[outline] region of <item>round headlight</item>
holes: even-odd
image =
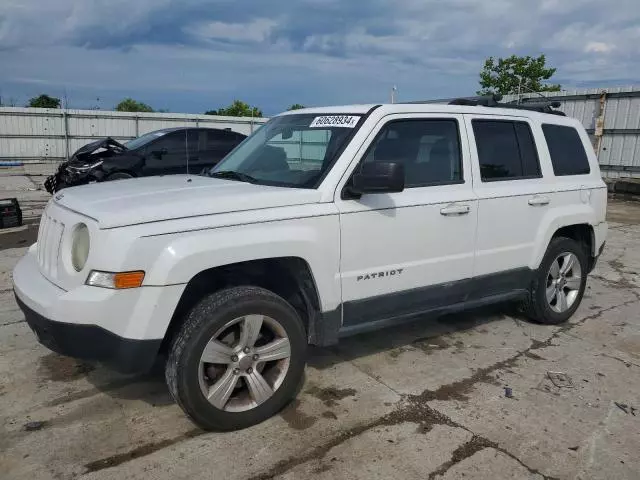
[[[84,268],[88,257],[90,246],[90,237],[88,227],[83,223],[79,223],[73,232],[71,254],[72,264],[75,270],[79,272]]]

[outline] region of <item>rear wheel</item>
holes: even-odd
[[[527,301],[525,305],[525,311],[530,318],[541,323],[556,324],[567,321],[577,309],[582,299],[586,284],[587,270],[587,257],[582,245],[572,239],[559,237],[552,240],[537,272]]]
[[[172,396],[197,425],[207,430],[236,430],[259,423],[277,413],[296,395],[303,378],[307,344],[305,330],[297,313],[285,300],[267,290],[255,287],[234,287],[217,292],[204,298],[192,309],[173,341],[165,371],[167,383]]]

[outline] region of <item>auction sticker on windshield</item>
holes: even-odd
[[[310,125],[310,128],[335,127],[354,128],[361,116],[334,115],[332,116],[319,116],[314,118]]]

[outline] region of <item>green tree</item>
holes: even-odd
[[[501,94],[505,95],[510,94],[549,91],[559,91],[562,86],[555,84],[543,84],[542,82],[548,80],[553,76],[557,69],[546,66],[546,58],[544,54],[537,57],[526,56],[522,57],[514,55],[507,58],[500,58],[488,57],[480,74],[479,83],[482,89],[476,92],[480,95]]]
[[[293,104],[288,108],[288,111],[297,110],[301,109],[306,108],[304,105],[297,103]]]
[[[152,112],[154,111],[152,107],[142,102],[139,102],[131,98],[124,98],[115,108],[116,111],[127,112]]]
[[[60,108],[61,102],[59,98],[53,97],[46,94],[41,94],[40,96],[34,97],[29,100],[28,107],[39,108]]]
[[[259,108],[254,106],[250,106],[249,104],[239,100],[234,100],[232,104],[226,107],[215,110],[206,111],[205,114],[208,115],[234,116],[239,117],[261,117],[263,116],[262,112]]]

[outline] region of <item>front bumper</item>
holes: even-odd
[[[141,340],[126,339],[95,325],[81,325],[54,321],[44,317],[21,301],[16,293],[16,299],[18,304],[25,316],[26,321],[42,345],[59,354],[80,359],[104,362],[114,369],[123,373],[140,373],[148,371],[152,367],[163,339]]]
[[[45,180],[44,185],[45,189],[48,193],[53,194],[57,192],[62,183],[60,179],[60,173],[55,174],[50,176]]]
[[[82,359],[101,361],[122,372],[143,372],[148,370],[153,364],[176,306],[184,289],[184,284],[159,287],[144,287],[119,291],[83,285],[67,291],[53,284],[40,273],[34,247],[16,265],[13,274],[15,295],[28,323],[42,344],[57,353]]]
[[[47,191],[52,194],[66,187],[82,185],[98,181],[102,178],[102,174],[93,170],[81,171],[76,171],[65,165],[61,165],[56,173],[48,177],[44,182],[44,186]]]

